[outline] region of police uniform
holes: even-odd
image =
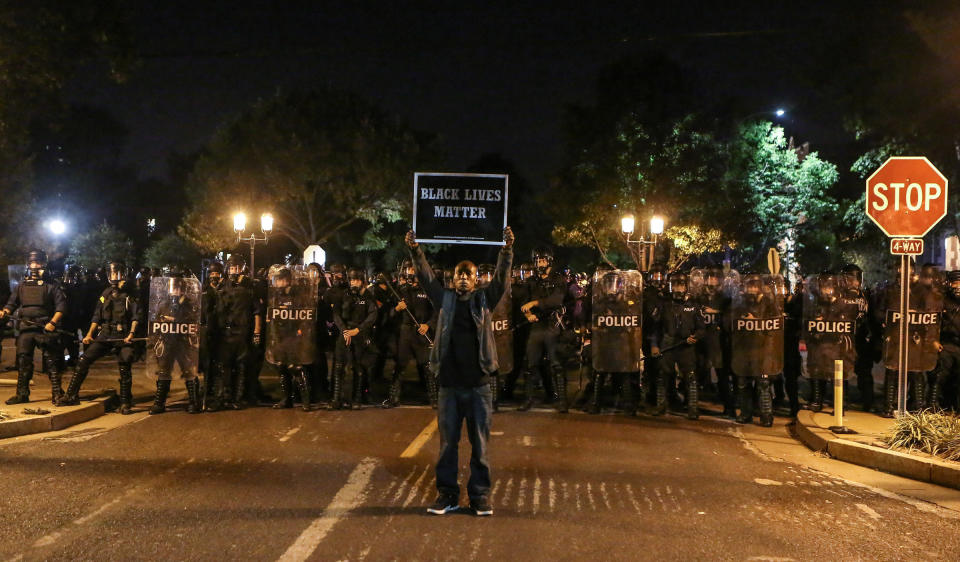
[[[523,282],[517,295],[519,304],[523,304],[536,300],[539,304],[530,311],[539,320],[530,324],[526,345],[526,369],[524,374],[526,394],[525,403],[518,409],[523,410],[529,409],[532,404],[534,388],[534,373],[539,371],[545,356],[553,375],[553,385],[560,401],[558,408],[562,411],[566,411],[566,376],[558,351],[558,341],[561,331],[556,314],[562,306],[566,291],[566,281],[558,274],[552,271],[544,277],[537,273]],[[549,397],[551,393],[546,382],[548,378],[544,377],[545,392]]]
[[[698,401],[699,391],[696,376],[696,353],[694,345],[686,345],[685,341],[691,336],[698,340],[703,339],[706,330],[701,307],[685,294],[681,300],[671,299],[663,299],[652,315],[653,325],[650,344],[652,348],[664,349],[679,346],[664,353],[659,359],[659,371],[655,385],[656,395],[656,405],[655,414],[661,415],[665,412],[668,388],[668,384],[674,380],[675,368],[679,371],[686,384],[688,417],[695,420],[698,416]]]
[[[342,407],[344,374],[347,366],[352,366],[353,375],[352,380],[352,403],[359,405],[362,399],[363,382],[368,373],[368,364],[372,341],[372,332],[377,316],[376,303],[371,293],[365,288],[357,292],[350,290],[342,293],[340,304],[333,309],[335,323],[340,333],[336,345],[334,357],[333,381],[334,385],[330,407],[338,410]],[[348,346],[341,333],[353,329],[359,329],[359,333],[352,337]],[[346,401],[350,403],[349,396]]]
[[[256,318],[262,315],[261,303],[255,292],[252,281],[246,275],[240,275],[235,278],[222,281],[217,291],[217,300],[216,315],[218,326],[217,358],[221,375],[214,399],[215,405],[210,409],[219,409],[220,405],[234,409],[240,408],[244,395],[244,386],[247,378],[246,371],[250,366],[250,355],[253,351],[253,337]]]
[[[399,324],[399,334],[396,346],[396,362],[390,389],[389,403],[396,405],[400,401],[402,372],[412,359],[415,363],[419,377],[428,383],[428,397],[432,406],[436,403],[437,387],[436,379],[428,369],[430,345],[427,339],[435,326],[433,306],[424,290],[419,284],[407,283],[400,287],[398,293],[407,307],[405,310],[396,311],[395,304],[390,308],[394,326]],[[421,323],[428,325],[430,330],[426,336],[419,333],[419,325],[414,322],[411,316]]]
[[[57,312],[63,314],[67,313],[67,300],[61,287],[56,281],[29,278],[22,281],[11,294],[4,309],[8,315],[19,309],[19,331],[16,347],[18,374],[16,395],[7,401],[8,404],[29,402],[29,383],[33,374],[33,354],[37,347],[41,348],[44,363],[51,383],[53,401],[58,404],[63,396],[61,381],[63,358],[63,349],[60,334],[46,332],[45,327]]]

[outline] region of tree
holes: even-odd
[[[204,250],[213,251],[235,245],[231,217],[234,211],[257,212],[272,211],[276,219],[274,233],[289,240],[299,250],[313,243],[322,244],[335,237],[343,245],[351,245],[358,250],[378,250],[385,247],[384,224],[398,222],[409,216],[411,182],[413,171],[434,167],[438,161],[435,137],[416,132],[367,101],[350,93],[327,90],[281,95],[260,102],[221,128],[197,162],[187,184],[191,207],[179,230],[184,238]]]
[[[91,269],[95,269],[103,266],[111,260],[123,260],[129,267],[135,263],[134,246],[132,240],[119,230],[111,226],[106,221],[88,232],[77,235],[71,243],[67,261]]]
[[[175,233],[168,233],[151,244],[144,253],[143,265],[152,268],[161,268],[167,265],[181,265],[195,269],[199,268],[201,261],[201,255],[197,248]]]
[[[794,147],[792,139],[787,139],[783,129],[768,122],[761,121],[742,123],[731,147],[727,183],[745,185],[749,222],[744,223],[738,236],[749,265],[757,263],[770,247],[779,246],[789,266],[797,264],[801,256],[809,258],[823,254],[829,243],[825,243],[824,233],[832,233],[831,225],[838,224],[838,202],[828,194],[837,181],[838,173],[835,165],[822,159],[807,146]],[[822,263],[805,265],[821,270]],[[806,252],[809,246],[817,251],[812,254]]]

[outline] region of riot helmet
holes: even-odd
[[[485,263],[477,266],[477,274],[478,278],[477,282],[479,287],[484,288],[488,287],[492,281],[495,271],[495,266],[491,264]]]
[[[362,269],[356,267],[352,267],[347,271],[346,276],[350,291],[354,293],[359,293],[366,284],[366,272]]]
[[[401,265],[400,276],[407,284],[416,285],[418,281],[415,268],[411,260],[404,260]]]
[[[624,290],[623,279],[619,274],[614,271],[609,271],[600,278],[600,286],[599,288],[602,294],[609,298],[618,298],[623,296]]]
[[[531,276],[534,271],[534,265],[528,262],[523,262],[525,263],[520,264],[519,270],[519,274],[520,280],[525,280]]]
[[[332,286],[337,287],[345,287],[347,284],[346,275],[347,269],[345,265],[339,263],[330,265],[330,271]]]
[[[841,272],[848,278],[856,283],[851,285],[851,288],[858,290],[862,287],[863,279],[863,271],[860,267],[853,263],[850,263],[842,267]]]
[[[817,296],[822,304],[833,304],[838,298],[838,291],[837,280],[833,275],[827,274],[822,274],[817,277]]]
[[[284,267],[276,271],[273,276],[273,286],[281,289],[289,287],[292,282],[292,273],[288,268]]]
[[[181,271],[173,271],[168,275],[164,275],[166,278],[167,289],[169,297],[174,300],[178,299],[183,295],[185,287],[185,280]]]
[[[940,272],[936,265],[932,263],[924,263],[919,272],[920,278],[920,283],[926,286],[933,287],[940,278]]]
[[[239,254],[235,253],[230,255],[226,262],[225,266],[228,276],[231,281],[236,281],[241,276],[247,274],[247,264],[245,259]]]
[[[575,274],[572,267],[568,265],[564,265],[560,267],[559,272],[560,275],[568,284],[574,281],[575,277]]]
[[[723,282],[723,275],[721,270],[717,269],[710,269],[706,271],[704,287],[706,292],[710,297],[720,292]]]
[[[757,274],[748,274],[743,278],[744,295],[747,302],[754,303],[759,302],[763,295],[763,279],[761,275]]]
[[[110,285],[114,287],[119,287],[126,279],[128,271],[124,262],[116,260],[118,261],[112,261],[107,264],[107,279]]]
[[[671,295],[675,301],[683,301],[686,297],[689,284],[689,279],[687,274],[680,272],[670,273],[668,280],[668,288]]]
[[[64,272],[63,279],[64,284],[72,286],[80,283],[82,275],[82,268],[78,265],[73,264],[66,267]]]
[[[960,298],[960,271],[956,270],[952,270],[954,271],[947,272],[946,276],[948,284],[950,294],[956,298]]]
[[[664,269],[660,266],[652,266],[647,273],[647,284],[659,289],[659,288],[663,287],[665,280]]]
[[[207,272],[207,277],[210,283],[214,287],[220,286],[219,285],[222,280],[224,268],[222,264],[218,262],[213,262],[208,265]]]
[[[537,273],[542,276],[547,274],[550,270],[553,264],[554,258],[553,250],[547,246],[541,246],[534,249],[532,253],[532,260]]]
[[[43,278],[47,265],[47,254],[42,250],[33,250],[28,253],[27,261],[26,278],[36,280]]]

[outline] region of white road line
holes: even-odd
[[[639,504],[636,499],[634,494],[633,489],[631,484],[627,484],[626,487],[628,494],[630,500],[636,512],[639,514],[641,511]]]
[[[557,495],[554,478],[549,480],[549,507],[551,512],[553,512],[555,507]]]
[[[536,514],[539,508],[540,503],[541,487],[542,483],[539,475],[535,473],[536,476],[534,486],[533,497],[532,501],[533,509],[533,513]]]
[[[321,515],[310,524],[278,560],[286,562],[307,560],[313,553],[336,523],[364,501],[367,493],[366,489],[379,462],[374,458],[369,457],[363,459],[350,474],[345,485],[340,489]]]
[[[401,458],[411,458],[417,455],[422,448],[432,437],[438,428],[438,424],[437,419],[433,419],[408,446],[400,455]]]
[[[866,514],[874,520],[878,520],[882,518],[877,512],[868,506],[861,503],[857,503],[856,506],[859,510]]]
[[[284,442],[288,441],[291,437],[301,430],[302,425],[292,429],[287,432],[281,437],[279,439],[280,442]]]
[[[521,479],[518,492],[517,508],[519,512],[524,507],[525,501],[525,496],[527,484],[527,478],[525,477]]]
[[[420,486],[429,471],[429,465],[427,465],[424,470],[415,482],[411,487],[407,497],[401,507],[407,508],[412,502],[414,498],[418,495]]]
[[[513,485],[513,478],[511,477],[507,482],[504,494],[501,505],[506,506],[508,505],[509,499],[512,491]]]
[[[410,473],[398,487],[395,495],[392,501],[395,505],[401,498],[409,483],[415,474],[418,467],[414,466]]]

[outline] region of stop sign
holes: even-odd
[[[866,180],[866,213],[889,237],[922,237],[946,215],[947,201],[947,179],[924,157],[891,157]]]

